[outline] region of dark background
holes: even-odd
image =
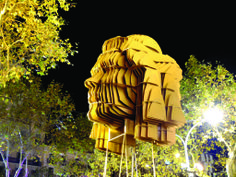
[[[190,55],[195,55],[200,60],[210,61],[213,63],[217,60],[221,62],[230,72],[236,73],[236,60],[234,52],[236,46],[235,41],[236,37],[235,32],[236,28],[235,21],[236,14],[233,4],[213,3],[208,2],[202,3],[198,1],[184,1],[184,4],[177,1],[166,1],[162,2],[156,1],[90,1],[86,0],[82,1],[78,1],[77,6],[68,12],[60,12],[61,16],[67,21],[67,25],[62,27],[61,38],[69,38],[72,43],[79,42],[78,49],[79,53],[69,59],[75,66],[68,66],[64,64],[59,64],[55,70],[51,70],[45,78],[48,82],[54,80],[64,84],[64,88],[71,94],[78,112],[88,112],[87,94],[87,90],[84,86],[84,82],[86,78],[90,77],[90,70],[96,61],[100,53],[103,42],[108,39],[117,36],[127,36],[133,34],[145,34],[155,39],[161,47],[163,53],[169,55],[174,58],[184,71],[184,63],[188,60]]]

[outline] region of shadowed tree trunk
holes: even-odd
[[[235,177],[236,175],[236,144],[233,149],[229,152],[229,157],[226,163],[226,166],[228,177]]]

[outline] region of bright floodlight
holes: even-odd
[[[183,169],[188,167],[189,166],[185,163],[181,163],[181,168]]]
[[[175,156],[177,158],[181,157],[180,156],[180,153],[176,153]]]
[[[213,108],[211,108],[207,110],[204,114],[204,116],[205,120],[213,126],[215,126],[223,120],[224,113],[223,115],[223,113],[219,108],[215,107]]]
[[[194,167],[198,169],[199,171],[203,171],[204,168],[202,164],[200,163],[195,163]]]

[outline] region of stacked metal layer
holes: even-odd
[[[93,128],[90,137],[96,139],[96,148],[103,150],[107,149],[120,155],[124,136],[118,136],[125,133],[126,139],[125,144],[129,146],[135,146],[135,139],[151,142],[160,145],[170,145],[175,143],[175,132],[176,128],[184,126],[185,120],[180,103],[179,82],[182,78],[182,71],[174,59],[167,55],[164,55],[156,41],[149,37],[144,35],[133,35],[126,37],[116,37],[105,41],[102,48],[102,52],[94,66],[91,70],[91,77],[85,81],[85,86],[89,89],[88,96],[90,108],[88,114],[88,118],[94,122]],[[117,136],[120,138],[112,139]]]

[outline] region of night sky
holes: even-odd
[[[79,44],[78,49],[79,53],[69,59],[75,66],[67,66],[64,64],[59,64],[56,70],[51,70],[45,79],[48,81],[55,80],[64,84],[64,88],[69,92],[76,106],[78,112],[88,112],[87,94],[87,90],[84,86],[84,82],[86,78],[90,77],[90,70],[96,61],[100,53],[103,42],[108,39],[117,36],[127,36],[133,34],[145,34],[155,39],[161,47],[163,53],[169,55],[174,58],[184,71],[184,63],[188,60],[190,55],[194,55],[200,60],[211,61],[214,63],[215,60],[221,61],[230,72],[236,73],[236,59],[235,55],[236,39],[235,11],[233,4],[211,4],[205,0],[205,4],[200,4],[199,1],[185,1],[182,4],[178,1],[165,1],[160,3],[159,1],[110,1],[91,1],[86,0],[78,2],[77,7],[72,9],[68,12],[61,14],[66,20],[69,25],[62,27],[61,38],[70,38],[71,43],[78,42]]]

